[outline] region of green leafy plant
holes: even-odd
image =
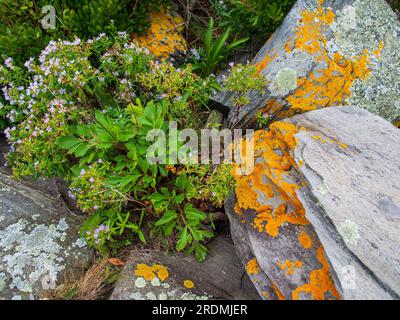
[[[234,94],[232,101],[234,106],[238,107],[246,105],[250,103],[250,99],[248,95],[250,92],[263,93],[268,85],[268,81],[266,79],[263,75],[259,73],[256,66],[250,64],[243,66],[241,63],[235,66],[233,64],[229,75],[225,78],[224,83],[226,89]]]
[[[266,114],[265,114],[262,112],[261,112],[256,115],[256,119],[255,119],[257,123],[259,128],[266,128],[271,121],[271,117]]]
[[[235,187],[235,181],[231,173],[232,167],[231,165],[221,164],[217,166],[213,166],[208,164],[209,165],[187,165],[179,170],[180,177],[184,176],[187,181],[186,194],[187,192],[189,198],[199,200],[203,202],[208,202],[216,208],[221,208],[226,198]]]
[[[160,99],[164,99],[170,101],[169,109],[171,116],[179,122],[183,126],[195,127],[203,124],[193,120],[200,117],[195,116],[200,110],[195,106],[200,106],[207,107],[208,99],[212,91],[212,78],[207,78],[203,79],[195,74],[191,64],[178,68],[169,63],[163,62],[159,63],[157,62],[152,65],[151,71],[147,73],[142,73],[137,75],[138,81],[146,92],[147,98]]]
[[[50,41],[37,58],[31,58],[22,67],[8,57],[0,67],[0,82],[4,99],[0,106],[0,115],[4,120],[6,137],[11,148],[6,161],[16,177],[31,176],[55,176],[64,178],[70,183],[69,194],[75,200],[78,208],[88,216],[81,230],[88,243],[103,253],[140,241],[145,243],[159,238],[170,249],[194,254],[198,260],[204,260],[207,253],[206,243],[213,235],[213,223],[208,212],[221,207],[233,184],[229,167],[194,166],[184,165],[174,166],[148,162],[148,152],[153,143],[146,138],[152,130],[159,130],[168,135],[169,121],[179,122],[179,129],[188,126],[196,127],[202,120],[190,121],[197,115],[208,112],[206,105],[211,91],[213,78],[202,78],[194,73],[191,65],[176,67],[167,62],[157,61],[146,48],[141,48],[130,42],[128,34],[123,32],[110,36],[103,33],[86,41],[76,38],[70,41]],[[175,150],[178,146],[155,152],[155,156],[166,156]]]
[[[169,0],[98,0],[94,1],[88,0],[0,0],[0,36],[0,58],[13,57],[17,65],[21,65],[31,57],[36,56],[46,45],[50,40],[63,39],[72,41],[76,35],[85,40],[105,31],[109,35],[115,35],[121,30],[129,33],[142,32],[149,26],[148,15],[149,11],[158,11],[162,5],[168,5]],[[46,15],[42,13],[42,7],[50,5],[55,8],[57,17],[55,29],[44,29],[41,24],[41,19]]]
[[[218,0],[213,0],[213,7],[219,18],[219,26],[225,29],[230,28],[234,34],[238,35],[251,37],[258,36],[265,37],[266,34],[272,32],[277,28],[294,4],[295,0],[226,0],[222,2]]]
[[[170,237],[175,231],[176,235],[176,243],[175,247],[178,252],[185,250],[187,254],[194,252],[196,257],[199,261],[203,261],[207,253],[207,249],[200,242],[215,236],[209,229],[204,226],[208,216],[203,212],[195,208],[189,203],[185,203],[186,197],[184,193],[178,195],[176,190],[170,191],[166,188],[162,188],[160,193],[153,193],[150,197],[155,209],[163,215],[155,224],[154,232],[161,231],[165,237]],[[178,177],[175,187],[180,188],[184,182]]]
[[[218,70],[219,65],[228,58],[229,54],[244,43],[248,41],[248,38],[238,39],[240,40],[235,40],[228,44],[227,43],[231,34],[231,30],[229,27],[219,38],[215,40],[213,39],[214,29],[214,20],[211,16],[207,30],[204,37],[204,48],[200,52],[200,60],[194,63],[194,70],[203,76],[207,76],[214,73]]]
[[[214,236],[208,224],[207,215],[193,206],[190,202],[193,198],[193,179],[188,178],[195,171],[179,172],[173,185],[163,182],[168,175],[167,167],[158,164],[150,165],[146,160],[146,152],[151,144],[144,139],[151,129],[166,129],[165,115],[167,114],[165,104],[150,102],[145,108],[138,101],[136,105],[130,105],[125,110],[118,110],[119,116],[113,118],[96,111],[95,122],[87,125],[79,125],[70,131],[74,134],[62,137],[57,140],[58,145],[80,160],[72,169],[74,174],[70,188],[80,208],[91,216],[82,231],[89,241],[101,251],[106,251],[105,247],[117,248],[121,245],[131,243],[128,239],[120,240],[121,235],[134,233],[145,243],[145,237],[142,227],[144,212],[148,213],[150,233],[157,233],[164,237],[176,239],[175,250],[189,253],[194,252],[197,259],[204,260],[207,251],[202,242]],[[132,210],[138,212],[140,216],[130,216],[130,212],[124,213],[125,208],[133,206]]]

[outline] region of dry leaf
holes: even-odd
[[[124,262],[121,260],[117,258],[111,258],[107,260],[109,261],[108,262],[113,265],[116,266],[124,266]]]

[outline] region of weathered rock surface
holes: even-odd
[[[303,207],[296,195],[296,190],[301,184],[301,180],[294,167],[291,163],[286,139],[290,138],[291,129],[296,127],[281,123],[269,132],[262,130],[255,132],[254,137],[246,137],[246,146],[254,142],[255,156],[255,166],[253,172],[248,175],[241,175],[242,166],[237,166],[234,176],[237,184],[234,196],[225,203],[225,208],[231,223],[231,232],[237,252],[246,267],[247,272],[254,283],[261,297],[265,299],[340,299],[340,294],[334,284],[334,275],[324,253],[322,246],[312,226],[306,218]],[[252,160],[253,156],[249,154],[247,160]]]
[[[54,288],[65,281],[66,276],[70,281],[76,274],[80,275],[83,269],[90,258],[90,252],[83,240],[79,238],[79,228],[82,222],[81,218],[73,214],[62,204],[60,199],[56,198],[22,183],[17,182],[3,172],[0,172],[0,299],[38,299],[43,291]]]
[[[191,256],[173,255],[157,252],[134,251],[121,274],[121,278],[117,282],[110,299],[115,300],[177,300],[236,299],[259,299],[257,292],[252,284],[235,252],[231,239],[225,233],[216,237],[209,246],[210,253],[205,262],[199,263]],[[185,279],[193,282],[194,288],[187,288],[184,284]],[[142,274],[136,275],[138,269],[148,271]]]
[[[396,15],[384,0],[298,0],[294,7],[288,15],[281,26],[267,42],[253,61],[261,74],[265,75],[269,84],[267,90],[262,94],[255,92],[249,93],[251,104],[235,108],[231,103],[235,93],[224,91],[215,96],[216,101],[230,107],[229,127],[247,128],[253,126],[257,115],[261,114],[272,122],[297,114],[326,107],[342,105],[357,105],[385,118],[393,122],[400,114],[400,29],[400,23]]]
[[[248,176],[236,175],[237,185],[234,196],[225,205],[231,222],[232,234],[238,254],[247,266],[247,270],[261,295],[274,299],[327,299],[331,298],[358,299],[398,299],[400,295],[400,253],[398,249],[400,244],[400,165],[398,161],[400,154],[400,131],[387,121],[359,108],[347,106],[314,111],[271,125],[269,131],[263,130],[257,131],[254,136],[256,159],[254,172]],[[271,290],[275,292],[275,296],[268,294]]]
[[[294,152],[294,159],[299,165],[299,170],[307,185],[298,190],[299,197],[305,208],[306,216],[313,225],[340,280],[344,298],[351,299],[369,299],[400,298],[400,292],[400,131],[385,120],[360,109],[342,107],[313,112],[291,118],[288,122],[307,129],[295,135],[298,142]]]

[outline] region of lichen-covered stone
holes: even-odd
[[[237,184],[234,195],[226,202],[225,207],[231,223],[231,231],[237,252],[246,267],[247,272],[254,283],[259,293],[262,298],[274,300],[295,299],[340,299],[341,295],[335,286],[331,268],[318,237],[305,215],[304,208],[295,191],[300,188],[302,181],[296,170],[296,166],[291,160],[289,152],[295,145],[292,135],[296,133],[296,126],[284,123],[276,123],[267,131],[262,130],[255,132],[254,138],[246,137],[243,144],[254,143],[256,157],[254,171],[248,176],[237,174],[241,166],[236,164],[233,172]]]
[[[36,299],[46,290],[53,289],[64,281],[67,274],[71,279],[76,272],[80,273],[89,259],[89,251],[84,240],[79,237],[79,229],[82,219],[74,215],[62,206],[60,199],[56,199],[40,191],[34,189],[24,184],[15,181],[7,175],[0,171],[0,299]]]
[[[147,48],[155,57],[162,60],[167,59],[176,54],[184,54],[187,50],[187,46],[186,41],[182,35],[181,32],[184,28],[183,18],[175,13],[163,10],[159,12],[154,12],[149,14],[150,26],[144,35],[133,35],[133,41],[139,45],[139,46]]]
[[[227,201],[225,207],[231,223],[231,230],[237,251],[261,296],[267,299],[398,299],[400,291],[400,257],[398,249],[400,242],[399,231],[400,223],[400,168],[398,160],[400,156],[400,132],[393,125],[381,118],[359,108],[344,106],[309,112],[271,125],[268,130],[257,131],[253,137],[245,137],[244,144],[254,142],[256,159],[254,171],[248,176],[239,175],[233,171],[237,184],[234,195]]]
[[[372,59],[370,63],[370,67],[372,71],[367,81],[355,81],[352,87],[350,96],[346,101],[351,105],[356,105],[364,108],[390,121],[394,121],[400,114],[400,23],[395,13],[389,9],[385,1],[372,1],[358,0],[353,3],[344,7],[342,10],[337,13],[337,17],[332,26],[332,29],[335,34],[335,43],[346,57],[358,55],[362,55],[365,50],[372,52],[381,46],[383,46],[378,59]]]
[[[267,42],[255,58],[253,62],[270,83],[267,89],[263,94],[255,92],[249,92],[251,104],[235,108],[232,103],[235,93],[223,91],[215,96],[215,100],[232,109],[228,119],[230,127],[248,127],[253,126],[257,115],[262,114],[273,122],[301,113],[332,106],[355,104],[391,121],[395,120],[400,114],[400,23],[395,14],[384,0],[298,0],[282,25]]]
[[[251,282],[247,276],[243,277],[245,270],[235,253],[232,242],[225,233],[217,236],[208,246],[210,251],[206,261],[202,263],[197,262],[193,256],[185,256],[181,254],[174,255],[165,253],[153,252],[133,251],[121,274],[121,278],[117,281],[110,299],[115,300],[198,300],[221,299],[258,299],[258,295]]]

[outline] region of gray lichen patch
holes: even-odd
[[[65,263],[70,254],[73,249],[77,248],[77,244],[75,243],[67,247],[63,244],[67,236],[69,230],[69,226],[65,218],[61,218],[57,224],[30,224],[26,219],[21,219],[17,222],[8,226],[4,229],[0,230],[0,246],[2,261],[0,268],[3,275],[2,279],[10,279],[9,283],[4,284],[3,287],[7,285],[10,289],[19,291],[21,295],[29,295],[33,293],[33,287],[38,286],[43,290],[49,289],[55,286],[59,278],[59,273],[65,269]]]
[[[181,285],[179,280],[174,277],[170,277],[163,281],[156,277],[149,281],[144,278],[140,276],[134,276],[134,278],[128,280],[133,281],[133,286],[129,288],[131,291],[128,295],[128,299],[137,300],[207,300],[211,298],[205,294],[199,295],[191,291],[191,289],[185,288],[182,283]]]
[[[65,276],[74,279],[81,275],[82,270],[90,259],[90,252],[84,240],[79,237],[79,228],[82,221],[79,216],[75,216],[61,206],[58,199],[16,181],[0,171],[0,299],[34,299],[39,297],[41,293],[58,285],[65,280]]]
[[[358,225],[351,220],[347,219],[339,226],[338,231],[339,233],[342,237],[346,244],[354,246],[356,246],[360,237]]]
[[[348,58],[362,55],[366,49],[371,57],[370,66],[372,73],[367,81],[363,80],[356,80],[351,89],[352,93],[347,102],[352,105],[356,105],[364,108],[390,121],[394,121],[400,114],[400,24],[395,14],[384,0],[356,0],[352,4],[345,7],[337,12],[337,16],[332,26],[334,33],[334,41],[344,56]],[[378,58],[373,54],[382,46],[383,46]]]
[[[294,69],[288,68],[286,68],[279,71],[276,77],[276,82],[279,87],[290,91],[295,90],[297,87],[297,71]]]
[[[134,291],[129,295],[129,299],[136,300],[208,300],[212,297],[207,296],[206,294],[200,295],[194,293],[184,287],[180,288],[172,279],[169,279],[161,285],[158,281],[147,281],[141,277],[137,277],[134,283]],[[171,284],[168,284],[168,281],[171,281]]]
[[[304,51],[295,49],[295,50],[288,52],[284,52],[281,57],[271,62],[269,72],[266,76],[270,83],[268,89],[272,97],[284,97],[288,95],[297,88],[297,80],[300,78],[307,77],[310,72],[313,68],[315,64],[315,59],[310,55]]]

